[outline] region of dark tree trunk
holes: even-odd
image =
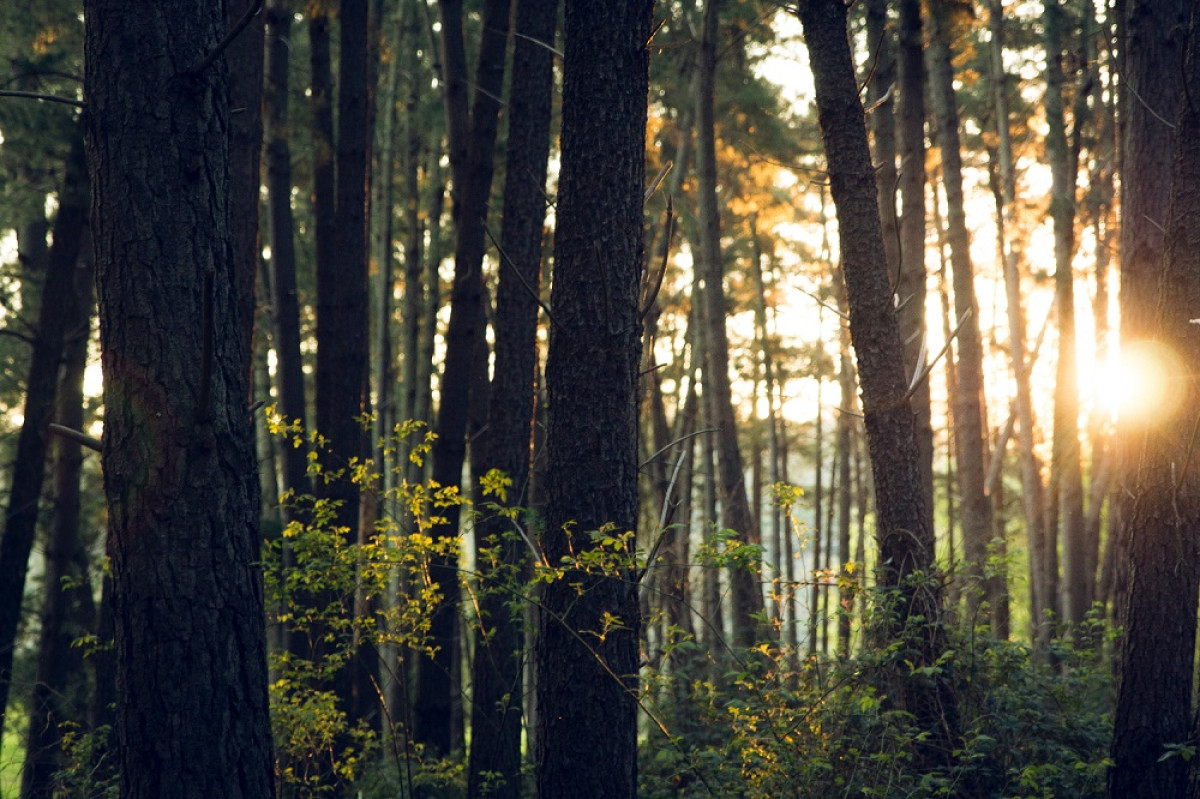
[[[721,250],[721,223],[717,200],[717,176],[715,139],[714,84],[717,61],[720,1],[710,0],[705,7],[697,86],[697,144],[698,214],[701,266],[705,283],[703,303],[707,350],[706,367],[704,371],[705,387],[712,395],[719,476],[722,525],[749,544],[759,544],[760,537],[751,512],[745,484],[743,460],[738,445],[737,425],[731,396],[724,288],[724,266]],[[749,647],[770,633],[754,619],[764,608],[758,564],[750,568],[744,564],[732,569],[731,576],[733,603],[733,637],[735,645]]]
[[[96,613],[88,576],[88,556],[80,532],[80,478],[83,456],[79,443],[61,436],[55,440],[54,515],[45,556],[44,591],[35,682],[31,702],[30,722],[21,791],[22,797],[51,797],[53,775],[61,766],[61,728],[65,722],[86,722],[86,680],[82,650],[71,643],[92,630]],[[93,303],[91,263],[85,259],[73,265],[74,280],[70,292],[54,299],[55,312],[61,314],[64,333],[64,369],[57,392],[57,423],[75,431],[84,429],[83,383],[89,339],[89,324]],[[59,203],[74,203],[75,223],[84,225],[89,201],[82,141],[74,150],[70,178],[76,184],[73,197],[64,191]],[[56,236],[69,234],[55,226]]]
[[[1187,61],[1180,93],[1170,103],[1178,115],[1159,105],[1149,106],[1165,119],[1176,119],[1175,145],[1158,153],[1161,160],[1170,162],[1171,200],[1164,219],[1163,257],[1155,279],[1158,289],[1156,317],[1137,346],[1151,346],[1161,352],[1168,387],[1152,418],[1122,419],[1122,431],[1137,471],[1129,476],[1132,504],[1124,533],[1129,581],[1122,617],[1123,632],[1119,686],[1107,786],[1109,798],[1185,796],[1189,767],[1182,757],[1166,757],[1166,745],[1189,741],[1198,589],[1196,529],[1200,526],[1200,472],[1194,466],[1195,410],[1200,399],[1196,373],[1200,358],[1200,329],[1191,323],[1200,294],[1200,113],[1193,100],[1200,91],[1200,48],[1194,3],[1170,9],[1133,2],[1129,22],[1131,73],[1128,78],[1134,92],[1165,80],[1163,75],[1140,71],[1153,61],[1133,55],[1143,46],[1164,57],[1173,51],[1176,75],[1186,44]],[[1123,186],[1130,197],[1155,191],[1158,187],[1144,183],[1155,175],[1126,171]],[[1168,39],[1148,42],[1145,14],[1153,15],[1156,25],[1175,22],[1181,29],[1165,29]],[[1154,127],[1163,123],[1146,114],[1128,120],[1127,136],[1136,136],[1137,124]],[[1128,279],[1151,277],[1132,268],[1122,276],[1122,292]],[[1126,215],[1126,227],[1150,224]],[[1190,29],[1183,24],[1189,6],[1192,17]]]
[[[68,319],[59,304],[62,298],[72,295],[75,275],[88,217],[88,184],[81,144],[76,143],[68,160],[59,197],[59,209],[53,226],[54,242],[49,252],[36,333],[30,358],[21,430],[18,436],[2,542],[0,546],[0,727],[3,723],[10,692],[15,639],[20,622],[28,563],[35,536],[49,441],[49,425],[53,418],[58,387],[58,374]]]
[[[533,427],[538,383],[537,327],[547,168],[549,151],[553,76],[552,52],[559,0],[518,0],[510,93],[509,122],[500,252],[501,263],[494,324],[495,364],[484,444],[486,469],[501,469],[512,481],[506,500],[495,499],[514,508],[527,508]],[[492,553],[476,559],[483,583],[473,671],[472,739],[468,775],[469,796],[520,797],[521,729],[524,651],[523,609],[513,604],[512,583],[528,573],[529,550],[520,533],[500,515],[484,516],[476,522],[477,551]],[[528,528],[528,515],[519,523]]]
[[[877,635],[884,640],[900,637],[912,623],[921,627],[904,638],[912,663],[932,666],[945,651],[940,590],[935,574],[933,536],[923,504],[913,417],[908,400],[902,347],[882,241],[874,176],[847,35],[846,6],[839,0],[803,3],[799,10],[813,70],[819,118],[834,202],[838,210],[840,244],[849,310],[851,335],[858,362],[866,430],[875,486],[879,585],[897,598],[891,612],[882,616]],[[937,677],[927,680],[911,674],[902,678],[899,700],[930,738],[918,747],[919,767],[927,769],[945,765],[959,735],[956,702],[948,678]],[[910,578],[917,572],[926,575],[917,585]]]
[[[566,554],[594,546],[587,532],[611,526],[614,535],[635,531],[637,520],[638,371],[641,339],[638,300],[642,255],[642,204],[651,1],[612,4],[602,0],[570,0],[566,3],[562,154],[557,211],[552,308],[554,315],[546,373],[549,401],[547,504],[543,549],[550,564],[559,564]],[[640,621],[636,586],[630,573],[608,576],[575,572],[546,585],[536,656],[538,683],[538,795],[545,797],[635,797],[637,790],[636,694]]]
[[[898,146],[900,162],[897,184],[900,194],[898,294],[901,300],[899,322],[909,376],[915,373],[921,349],[926,343],[926,281],[925,149],[924,47],[920,0],[899,0],[899,22],[897,67],[899,91],[898,112]],[[933,467],[934,450],[929,380],[923,380],[912,393],[911,403],[913,409],[924,503],[928,515],[927,523],[933,531],[934,488]]]
[[[486,245],[485,224],[493,171],[493,155],[503,80],[510,0],[490,0],[485,4],[474,94],[468,114],[468,82],[461,0],[440,1],[445,70],[444,80],[455,228],[455,275],[452,289],[433,456],[433,481],[441,486],[460,486],[474,402],[486,402],[486,369],[478,360],[486,357],[485,287],[482,277],[482,260]],[[458,559],[454,551],[431,558],[431,580],[441,598],[434,611],[429,634],[435,655],[417,660],[417,675],[414,740],[446,755],[451,751],[451,703],[453,658],[458,632]],[[434,529],[435,540],[444,541],[459,534],[459,507],[445,508],[445,522]]]
[[[218,332],[242,329],[230,213],[230,103],[224,58],[204,63],[227,31],[221,6],[176,3],[151,9],[125,0],[90,0],[85,5],[85,86],[106,415],[102,462],[109,513],[108,550],[112,567],[117,681],[117,743],[122,797],[271,796],[273,789],[256,475],[250,414],[247,410],[248,352],[238,339]]]

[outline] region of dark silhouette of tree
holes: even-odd
[[[149,8],[126,0],[89,0],[86,4],[85,84],[88,158],[93,190],[93,224],[105,390],[105,427],[102,462],[109,513],[108,550],[112,569],[117,681],[117,745],[122,797],[273,795],[274,790],[267,696],[266,644],[258,526],[259,500],[248,399],[249,355],[236,332],[242,330],[230,213],[230,103],[226,65],[217,47],[227,32],[222,6],[170,3]]]
[[[892,596],[893,605],[883,613],[875,636],[881,640],[902,640],[913,666],[934,665],[945,649],[941,601],[934,565],[934,540],[922,499],[920,471],[901,342],[882,239],[874,174],[847,34],[846,6],[839,0],[815,0],[798,6],[815,82],[818,113],[833,199],[837,208],[839,240],[849,311],[850,330],[860,377],[864,420],[875,488],[879,585]],[[917,746],[922,769],[945,764],[958,736],[957,706],[949,681],[944,675],[926,678],[913,674],[900,677],[898,700],[930,737]]]
[[[641,331],[638,307],[643,240],[642,217],[651,1],[611,3],[606,0],[570,0],[566,3],[562,138],[551,308],[553,312],[546,375],[549,403],[547,502],[543,549],[549,563],[558,566],[565,556],[595,547],[591,532],[607,529],[615,537],[637,529],[638,374]],[[545,586],[536,652],[538,720],[536,747],[539,796],[634,797],[637,789],[636,698],[640,618],[636,586],[631,569],[619,575],[573,571]]]

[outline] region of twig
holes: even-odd
[[[514,37],[525,39],[546,49],[556,56],[561,60],[565,59],[564,54],[545,41],[541,40],[519,32],[514,33]]]
[[[245,29],[262,8],[263,0],[254,0],[243,16],[209,54],[192,66],[185,74],[189,77],[197,77],[211,66],[216,60]]]
[[[706,433],[716,432],[718,428],[705,428],[685,435],[678,438],[657,451],[639,465],[639,471],[643,469],[655,460],[656,458],[676,445],[684,441]]]
[[[85,105],[82,101],[61,96],[42,93],[11,90],[0,90],[0,97],[12,97],[30,99],[62,104],[84,109]]]
[[[657,275],[649,292],[639,312],[639,320],[643,320],[652,308],[663,283],[670,253],[670,247],[674,229],[673,201],[671,195],[667,194],[667,201],[665,231],[665,240],[662,253],[662,260]]]
[[[670,160],[664,163],[644,193],[643,202],[648,201],[655,192],[673,166],[673,161]]]
[[[810,297],[822,307],[832,312],[845,321],[849,321],[849,316],[833,306],[820,299],[817,295],[802,288],[801,287],[800,291]]]
[[[509,266],[527,292],[538,304],[546,314],[550,321],[557,327],[561,327],[554,318],[549,308],[543,301],[518,268],[507,255],[486,224],[482,226],[485,233],[500,254],[501,262]]]
[[[97,452],[102,452],[102,445],[101,440],[88,435],[84,433],[52,422],[48,427],[50,431],[55,433],[74,442]]]
[[[937,363],[946,353],[963,326],[970,317],[972,312],[969,308],[960,318],[938,354],[926,366],[923,370],[915,374],[909,387],[904,396],[905,403],[911,399],[920,383],[927,377]]]

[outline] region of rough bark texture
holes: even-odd
[[[80,475],[83,457],[79,443],[60,436],[54,442],[54,516],[45,553],[44,594],[39,635],[37,669],[32,698],[25,764],[22,774],[22,797],[52,797],[52,777],[61,766],[61,723],[86,721],[86,681],[82,651],[71,642],[93,631],[95,609],[88,577],[88,557],[80,533]],[[64,367],[57,394],[57,423],[74,430],[84,429],[83,384],[89,338],[89,321],[93,304],[91,262],[81,259],[70,265],[73,279],[67,294],[54,297],[52,308],[61,318],[64,333],[63,350]],[[82,139],[73,149],[66,190],[60,193],[59,217],[67,224],[85,224],[89,202]],[[55,242],[73,235],[55,224]],[[73,236],[83,237],[82,229]]]
[[[511,81],[501,244],[503,262],[498,283],[494,329],[495,364],[485,437],[485,468],[502,470],[512,481],[506,503],[515,508],[529,508],[528,487],[538,379],[537,324],[539,307],[536,294],[540,281],[553,80],[552,59],[558,0],[518,0]],[[525,650],[522,608],[514,607],[511,582],[528,572],[529,550],[511,523],[499,516],[483,517],[476,522],[477,544],[495,558],[489,569],[487,557],[476,559],[482,577],[499,583],[485,586],[479,601],[480,627],[476,632],[468,787],[469,796],[518,797],[521,792],[521,720]]]
[[[907,398],[902,346],[888,277],[862,105],[858,95],[847,36],[846,9],[840,0],[813,1],[799,6],[814,77],[819,118],[833,196],[839,218],[839,239],[849,307],[851,335],[858,363],[866,431],[875,487],[880,586],[895,593],[894,613],[884,615],[878,634],[887,639],[901,634],[910,621],[920,616],[921,630],[907,639],[913,664],[934,664],[945,648],[941,601],[934,569],[934,541],[923,505],[913,418]],[[923,768],[944,764],[958,735],[955,698],[946,679],[925,680],[911,675],[903,679],[899,700],[931,738],[918,749]]]
[[[742,542],[760,544],[760,535],[751,512],[745,484],[743,459],[738,445],[737,423],[731,394],[724,286],[724,266],[721,249],[721,222],[717,199],[717,176],[715,138],[714,86],[717,59],[720,0],[709,0],[705,6],[702,42],[697,67],[697,164],[698,218],[701,268],[704,278],[703,306],[707,349],[704,374],[705,387],[711,398],[715,424],[722,527],[733,532]],[[742,563],[731,571],[734,645],[748,647],[767,636],[768,631],[753,618],[764,610],[758,563],[751,569]]]
[[[1169,354],[1169,396],[1179,401],[1164,403],[1154,418],[1126,428],[1138,466],[1132,482],[1133,497],[1126,536],[1130,583],[1123,615],[1122,662],[1107,787],[1109,798],[1185,796],[1189,766],[1181,757],[1164,757],[1164,745],[1189,741],[1198,588],[1197,531],[1200,526],[1200,473],[1195,464],[1196,407],[1200,402],[1197,367],[1200,362],[1200,328],[1191,322],[1200,303],[1200,110],[1194,103],[1200,89],[1200,49],[1194,4],[1184,90],[1178,99],[1177,138],[1172,161],[1171,197],[1164,237],[1165,251],[1159,274],[1156,322],[1148,332],[1153,343]],[[1126,172],[1126,184],[1135,192],[1142,175]],[[1138,74],[1135,86],[1158,80],[1158,76]]]
[[[963,570],[970,581],[967,592],[968,608],[976,607],[982,595],[982,575],[993,530],[991,505],[984,489],[986,467],[981,338],[978,307],[974,285],[974,271],[969,252],[970,242],[965,215],[957,102],[953,85],[951,10],[946,0],[937,0],[932,4],[930,44],[928,54],[930,91],[937,119],[937,139],[941,153],[943,180],[946,194],[948,239],[950,248],[956,323],[961,323],[957,339],[957,389],[951,397],[963,537]]]
[[[114,584],[118,756],[123,797],[261,797],[273,794],[258,520],[258,489],[250,415],[247,411],[248,353],[231,331],[241,331],[230,218],[229,94],[223,57],[194,72],[226,32],[220,5],[184,1],[152,6],[120,0],[90,0],[85,5],[85,86],[106,416],[102,461],[109,512],[108,548]]]
[[[908,372],[914,374],[922,345],[926,340],[926,321],[927,271],[925,259],[926,216],[925,211],[925,148],[924,47],[920,0],[899,0],[899,20],[897,70],[899,90],[897,133],[900,162],[897,184],[900,195],[900,232],[898,294],[901,300],[899,321]],[[934,487],[933,466],[934,449],[929,381],[924,380],[917,386],[911,397],[917,441],[924,504],[929,517],[927,522],[933,530]]]
[[[637,529],[638,372],[641,334],[637,308],[642,255],[642,204],[651,1],[610,3],[605,0],[570,0],[566,3],[562,159],[558,196],[552,305],[554,315],[546,373],[549,402],[547,505],[543,548],[549,563],[557,566],[565,555],[595,546],[588,533],[611,524],[616,535]],[[637,785],[635,700],[640,622],[636,587],[630,573],[607,576],[575,572],[546,586],[536,657],[538,681],[538,796],[635,797]]]
[[[458,486],[461,482],[473,402],[486,401],[486,365],[481,368],[480,359],[486,359],[485,328],[485,287],[481,274],[486,241],[484,228],[493,173],[493,156],[503,84],[505,48],[507,40],[509,0],[490,0],[485,4],[474,94],[468,114],[468,75],[462,25],[462,0],[441,0],[441,13],[445,93],[455,230],[455,274],[451,292],[450,309],[433,454],[433,481],[442,486]],[[451,750],[451,691],[459,593],[457,551],[432,558],[431,579],[442,597],[433,615],[430,634],[436,655],[418,659],[414,732],[415,740],[445,754]],[[445,508],[446,523],[435,528],[434,537],[440,540],[458,536],[459,508]]]
[[[68,319],[59,306],[62,297],[70,296],[88,216],[88,187],[82,150],[77,145],[68,160],[59,197],[60,207],[53,227],[54,243],[49,251],[36,332],[29,365],[21,430],[18,436],[0,553],[0,725],[4,720],[10,691],[15,640],[20,621],[28,563],[35,536],[49,442],[48,426],[53,418],[58,387],[58,373]]]

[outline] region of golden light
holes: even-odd
[[[1109,409],[1112,418],[1139,423],[1151,423],[1171,416],[1183,398],[1184,387],[1181,380],[1184,373],[1180,360],[1170,349],[1160,343],[1151,341],[1141,341],[1123,345],[1121,356],[1101,370],[1097,377],[1099,398]]]

